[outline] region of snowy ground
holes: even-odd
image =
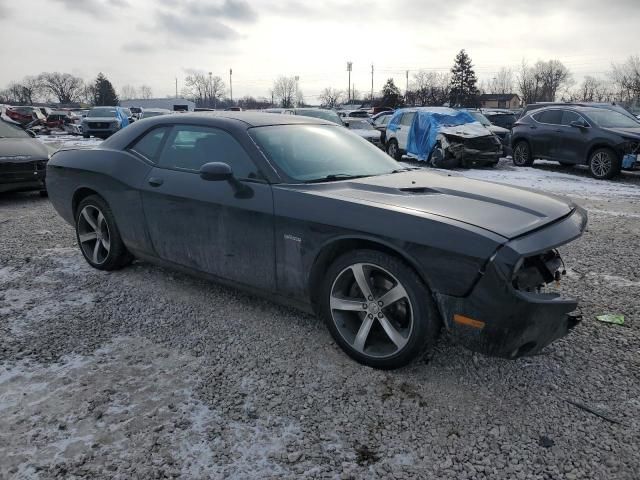
[[[581,168],[567,169],[547,163],[519,170],[503,159],[497,168],[459,171],[466,176],[536,188],[570,196],[589,210],[589,227],[581,238],[560,250],[567,265],[566,292],[580,299],[584,320],[573,332],[534,357],[510,361],[474,355],[443,335],[429,361],[392,372],[375,371],[354,363],[339,350],[320,321],[315,318],[221,286],[138,262],[118,272],[102,272],[89,268],[77,248],[73,229],[58,217],[48,200],[32,194],[0,194],[0,479],[79,478],[103,479],[156,478],[301,478],[410,479],[414,478],[554,480],[559,479],[637,480],[640,469],[640,258],[639,175],[629,173],[613,181],[595,181]],[[100,140],[58,136],[42,139],[60,146],[98,144]],[[594,319],[604,313],[625,314],[625,327],[606,325]],[[579,402],[607,418],[595,415],[567,401]]]

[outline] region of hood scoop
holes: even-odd
[[[417,195],[425,195],[438,194],[442,192],[436,190],[425,187],[419,187],[415,186],[417,187],[407,187],[398,189],[400,190],[400,191],[408,194]]]

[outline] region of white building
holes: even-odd
[[[130,108],[128,107],[156,108],[167,109],[173,111],[193,111],[195,107],[195,102],[182,98],[157,98],[155,99],[140,99],[120,100],[120,106]]]

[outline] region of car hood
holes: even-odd
[[[478,122],[464,124],[453,126],[443,126],[439,128],[439,132],[443,134],[448,135],[465,138],[476,138],[493,135],[485,126],[484,126]]]
[[[51,151],[42,143],[36,139],[28,138],[0,138],[0,162],[26,162],[38,160],[47,160]]]
[[[539,192],[490,182],[475,180],[456,174],[434,171],[421,171],[413,170],[407,172],[328,183],[306,185],[300,188],[310,193],[352,201],[383,206],[388,209],[404,213],[429,214],[462,222],[497,234],[507,239],[511,239],[555,221],[571,213],[576,206],[568,200]]]
[[[604,128],[604,130],[618,134],[623,136],[632,138],[640,140],[640,125],[636,128]]]

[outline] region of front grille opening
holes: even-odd
[[[550,250],[544,253],[525,258],[522,262],[520,267],[514,272],[512,283],[514,288],[518,290],[535,293],[541,293],[547,285],[553,282],[559,282],[562,276],[566,274],[563,262],[560,255],[557,250]]]

